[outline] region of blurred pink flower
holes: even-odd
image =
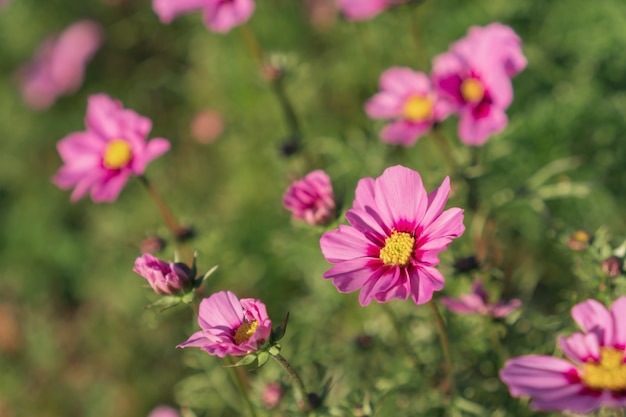
[[[323,30],[328,29],[334,25],[337,19],[337,11],[332,1],[333,0],[305,0],[305,6],[310,23],[317,28]]]
[[[11,0],[0,0],[0,10],[2,10],[2,8],[6,6],[10,1]]]
[[[71,201],[77,201],[90,192],[93,202],[114,202],[131,175],[143,175],[148,163],[169,150],[170,144],[166,139],[158,138],[147,142],[146,138],[152,126],[151,120],[128,109],[124,109],[119,101],[115,100],[104,94],[89,96],[85,122],[87,131],[71,133],[57,143],[57,148],[64,164],[53,177],[53,182],[62,189],[74,188],[71,197]]]
[[[250,19],[255,9],[255,4],[254,0],[152,0],[153,8],[155,12],[163,23],[170,23],[173,19],[179,15],[197,11],[203,11],[205,24],[211,31],[219,33],[227,33],[234,27],[243,24]]]
[[[360,20],[366,20],[376,16],[391,6],[409,2],[410,0],[336,0],[337,6],[341,11],[347,20],[351,20],[355,21]]]
[[[320,170],[316,170],[304,176],[304,178],[294,182],[285,192],[283,198],[283,206],[288,210],[292,212],[292,218],[302,220],[311,225],[319,225],[327,223],[334,218],[335,210],[335,204],[332,186],[330,179],[324,171]]]
[[[521,306],[521,301],[517,299],[513,299],[506,303],[499,301],[495,304],[489,303],[489,294],[484,288],[480,280],[475,280],[472,285],[472,294],[463,294],[457,299],[444,296],[440,298],[443,305],[452,311],[461,314],[477,314],[499,318],[503,318],[508,316],[515,310]]]
[[[228,291],[224,291],[213,294],[208,298],[203,299],[200,305],[198,322],[202,330],[195,333],[185,342],[177,346],[182,348],[191,347],[198,347],[210,354],[222,357],[227,355],[238,356],[243,356],[255,351],[268,341],[271,333],[271,322],[267,314],[265,305],[261,301],[254,299],[238,299],[236,295]]]
[[[36,110],[43,110],[48,108],[57,100],[59,96],[73,93],[82,85],[86,66],[101,45],[104,37],[103,29],[99,23],[88,20],[83,20],[75,23],[59,34],[47,37],[39,46],[32,60],[18,69],[17,78],[23,99],[28,106]]]
[[[527,396],[531,398],[531,408],[542,411],[569,411],[579,414],[587,414],[602,408],[626,408],[626,364],[624,360],[626,343],[626,297],[620,297],[614,302],[609,311],[602,303],[591,299],[575,305],[572,310],[572,316],[584,333],[577,332],[568,337],[559,337],[559,345],[567,359],[541,355],[531,355],[514,358],[507,361],[500,373],[501,380],[508,385],[511,395],[515,397]]]
[[[513,100],[513,91],[510,77],[515,75],[525,67],[526,61],[521,50],[521,41],[511,28],[495,23],[484,28],[472,27],[467,36],[452,45],[449,51],[434,58],[431,77],[439,96],[452,106],[452,111],[459,114],[460,118],[458,133],[463,143],[473,146],[483,145],[490,135],[501,132],[506,126],[508,121],[505,111]]]
[[[432,87],[430,79],[423,73],[414,71],[406,67],[392,67],[383,72],[379,81],[380,91],[365,103],[365,110],[368,116],[375,119],[390,119],[394,120],[381,131],[381,139],[388,143],[406,146],[413,146],[418,138],[430,131],[434,122],[443,120],[450,112],[450,105],[443,101],[437,100],[437,96]]]
[[[439,264],[438,254],[443,251],[452,240],[464,233],[463,210],[459,208],[443,209],[450,191],[450,179],[446,177],[439,188],[427,195],[420,176],[417,172],[402,166],[395,166],[385,170],[378,179],[364,178],[359,181],[353,206],[345,215],[352,226],[340,225],[338,229],[325,233],[320,242],[322,252],[328,261],[336,265],[324,274],[324,278],[331,279],[339,291],[346,293],[360,289],[359,302],[363,307],[372,301],[385,302],[395,298],[406,299],[410,295],[416,304],[423,304],[430,300],[434,291],[442,290],[445,279],[435,267]]]
[[[207,144],[215,142],[223,132],[224,128],[224,121],[220,112],[210,109],[205,109],[197,112],[191,123],[191,134],[196,141],[203,144]]]
[[[265,408],[270,409],[277,407],[281,400],[283,395],[283,389],[280,383],[276,382],[271,382],[266,385],[262,395],[262,401]]]
[[[144,254],[136,259],[133,271],[145,278],[153,289],[158,294],[175,294],[186,288],[190,288],[194,277],[191,276],[191,271],[186,265],[181,263],[165,262],[149,254]]]
[[[177,410],[171,407],[162,405],[153,409],[147,417],[180,417],[180,415]]]

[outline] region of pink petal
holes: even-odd
[[[494,306],[492,310],[492,316],[495,318],[503,318],[509,316],[512,312],[521,307],[522,303],[519,299],[511,299],[508,303],[504,304],[503,303],[499,303]]]
[[[402,115],[404,101],[400,96],[384,91],[376,94],[365,103],[365,112],[370,118],[377,119],[389,119],[399,117]]]
[[[578,325],[587,333],[595,333],[598,337],[601,346],[612,346],[614,343],[614,337],[613,318],[610,313],[603,304],[593,299],[589,299],[574,306],[571,311],[571,315]]]
[[[372,253],[377,252],[379,249],[366,239],[362,233],[350,226],[340,225],[338,230],[334,230],[324,233],[320,240],[320,244],[322,252],[329,263],[336,263],[353,259],[365,257]]]
[[[64,162],[79,166],[92,166],[94,158],[98,160],[98,165],[103,154],[106,144],[99,137],[88,132],[76,132],[70,134],[57,143],[57,149]]]
[[[626,320],[623,318],[626,318],[626,296],[622,296],[612,303],[610,310],[614,325],[614,337],[612,343],[613,346],[623,349],[626,347]]]
[[[568,337],[560,336],[558,340],[559,345],[563,351],[568,357],[581,364],[586,362],[590,359],[597,361],[600,359],[600,348],[598,338],[596,334],[592,333],[585,334],[577,332]]]
[[[234,27],[242,24],[249,20],[255,9],[255,4],[253,0],[233,0],[229,2],[218,2],[213,4],[209,4],[206,10],[204,18],[207,26],[213,31],[219,33],[227,33]]]
[[[391,144],[405,146],[413,146],[419,138],[429,132],[432,127],[432,121],[425,121],[417,123],[403,120],[388,124],[383,129],[380,134],[381,139],[385,142]]]
[[[120,128],[117,117],[122,110],[122,106],[120,102],[111,98],[105,94],[96,94],[89,97],[88,102],[87,113],[85,123],[89,131],[92,131],[100,136],[101,138],[110,140],[123,138],[123,132]]]
[[[483,301],[478,296],[474,295],[465,294],[458,299],[445,296],[441,296],[440,299],[441,303],[447,308],[452,311],[459,314],[484,314],[486,311],[486,307]]]
[[[439,216],[440,216],[447,201],[450,190],[450,181],[449,177],[446,177],[438,188],[428,194],[428,206],[424,215],[420,223],[425,227],[429,225]]]
[[[388,228],[375,210],[370,207],[366,207],[367,211],[353,208],[346,213],[346,217],[350,224],[379,249],[383,247],[386,239],[390,234],[390,228]],[[379,251],[380,250],[376,250],[376,257]],[[369,255],[374,256],[374,251]]]
[[[241,325],[243,320],[243,310],[240,302],[236,295],[229,291],[222,291],[212,295],[208,298],[203,299],[200,305],[198,321],[201,328],[206,329],[210,327],[214,327],[223,326],[232,329],[234,329]]]
[[[376,275],[378,268],[371,265],[371,259],[365,258],[359,258],[342,262],[337,264],[325,273],[324,273],[323,277],[327,279],[332,279],[333,283],[338,290],[345,293],[352,292],[362,287],[367,280]]]
[[[430,95],[431,89],[431,84],[429,78],[423,73],[415,71],[407,67],[393,67],[386,70],[380,77],[380,89],[399,96],[405,98],[410,95],[414,94],[422,96],[426,96]]]
[[[131,172],[125,171],[121,171],[116,174],[107,176],[103,180],[95,182],[91,188],[91,196],[93,201],[97,203],[102,202],[114,202],[117,198],[122,189],[123,189],[129,178]]]
[[[440,272],[436,269],[431,267],[423,267],[419,268],[415,268],[409,271],[410,275],[410,281],[412,300],[418,305],[423,304],[431,300],[434,292],[443,289],[444,285],[444,278]]]
[[[375,16],[383,11],[387,6],[386,0],[337,0],[337,6],[342,12],[348,20],[365,20]]]
[[[161,138],[156,138],[149,141],[140,155],[134,155],[132,163],[132,170],[134,175],[142,175],[145,171],[147,164],[156,158],[169,151],[171,146],[168,140]]]
[[[432,250],[436,250],[447,245],[452,239],[458,237],[463,234],[465,228],[463,224],[463,210],[459,208],[452,208],[445,211],[430,224],[423,231],[417,245],[417,249],[423,251]]]
[[[389,288],[396,283],[398,278],[396,269],[391,267],[383,266],[376,270],[362,286],[359,296],[359,302],[361,306],[367,306],[375,297],[379,288]]]
[[[153,0],[152,4],[155,12],[159,17],[162,23],[170,23],[173,19],[179,15],[189,13],[195,11],[204,9],[206,4],[206,0]]]
[[[107,174],[100,169],[96,170],[92,170],[84,173],[86,174],[80,178],[77,183],[70,197],[71,202],[75,202],[84,197],[98,182],[102,181],[102,178]]]
[[[353,204],[353,208],[367,210],[366,207],[375,207],[374,188],[375,181],[371,178],[363,178],[358,181],[357,187],[355,193],[355,198]]]
[[[509,120],[503,110],[490,104],[486,109],[486,114],[481,117],[476,117],[473,113],[473,109],[469,106],[464,109],[460,116],[460,120],[458,130],[458,134],[461,140],[466,144],[472,146],[481,146],[487,141],[490,135],[496,134],[504,130]]]

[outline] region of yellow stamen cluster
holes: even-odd
[[[255,332],[258,326],[258,323],[255,319],[254,321],[242,323],[236,330],[234,336],[234,341],[237,346],[249,340]]]
[[[600,350],[600,361],[598,362],[591,360],[583,365],[583,373],[581,379],[584,384],[588,387],[595,390],[607,390],[616,392],[626,390],[626,364],[624,364],[624,351],[619,349],[608,347],[602,347]]]
[[[403,232],[399,232],[394,229],[390,237],[385,240],[385,246],[380,250],[379,257],[385,265],[394,265],[403,266],[407,265],[412,255],[415,243],[415,238],[409,233]]]
[[[418,122],[423,121],[427,119],[431,116],[433,109],[433,105],[431,100],[425,97],[417,96],[411,96],[405,103],[403,109],[403,114],[406,119],[413,122]]]
[[[462,98],[468,102],[474,103],[478,102],[482,100],[485,92],[481,82],[476,79],[472,78],[466,78],[462,83],[460,87]]]
[[[120,139],[116,139],[109,142],[106,148],[103,159],[103,163],[106,168],[113,169],[120,169],[129,163],[132,158],[132,151],[130,146],[127,141]]]

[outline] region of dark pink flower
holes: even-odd
[[[236,356],[243,356],[257,350],[268,341],[271,333],[271,322],[267,314],[265,305],[259,300],[253,299],[238,299],[236,295],[228,291],[224,291],[213,294],[208,298],[203,299],[200,305],[198,322],[202,330],[193,334],[188,340],[177,346],[182,348],[191,347],[198,347],[210,354],[222,357],[227,355]]]
[[[473,27],[468,35],[451,46],[450,51],[435,57],[431,77],[440,97],[452,106],[452,111],[460,115],[458,134],[462,141],[468,145],[479,146],[485,143],[490,135],[501,132],[509,122],[505,112],[513,100],[513,91],[510,77],[515,75],[525,67],[526,61],[521,50],[521,40],[509,27],[496,23],[483,28]]]
[[[320,242],[322,252],[328,261],[336,265],[324,274],[324,278],[331,279],[340,292],[352,292],[360,289],[359,302],[363,307],[372,301],[385,302],[395,298],[405,299],[411,296],[415,304],[423,304],[430,300],[434,291],[442,290],[445,279],[436,268],[439,263],[438,254],[443,251],[452,240],[464,233],[463,212],[460,208],[443,209],[450,191],[449,177],[445,179],[439,188],[427,195],[420,176],[417,172],[402,166],[387,168],[378,179],[364,178],[359,181],[353,206],[345,215],[351,226],[340,225],[338,229],[325,233]]]
[[[29,107],[38,110],[46,109],[54,103],[59,96],[74,93],[82,84],[86,66],[101,45],[104,35],[101,25],[93,21],[84,20],[75,23],[67,28],[62,33],[50,36],[41,43],[31,61],[18,69],[17,76],[23,99]]]
[[[151,120],[128,109],[124,109],[119,101],[115,100],[104,94],[97,94],[89,97],[85,122],[87,130],[82,132],[74,132],[59,141],[57,147],[64,164],[53,178],[53,182],[62,189],[74,188],[71,197],[71,201],[77,201],[90,192],[93,202],[114,202],[131,175],[143,175],[148,163],[169,150],[170,144],[166,139],[158,138],[147,142],[146,138],[152,126]]]
[[[477,314],[499,318],[503,318],[508,316],[515,310],[521,306],[521,301],[517,299],[513,299],[506,303],[499,301],[495,303],[489,303],[489,294],[484,288],[480,280],[475,280],[472,285],[472,294],[463,294],[457,299],[444,296],[440,298],[443,305],[452,311],[461,314]]]
[[[406,67],[393,67],[384,71],[379,80],[380,91],[365,103],[365,110],[368,116],[375,119],[389,119],[393,120],[381,132],[381,139],[388,143],[406,146],[412,146],[418,138],[430,131],[434,122],[443,120],[450,112],[450,106],[444,101],[438,100],[430,80],[426,74],[414,71]]]
[[[145,278],[153,289],[158,294],[175,294],[186,288],[190,288],[193,283],[193,278],[190,270],[186,265],[181,263],[165,262],[149,254],[144,254],[136,259],[133,271]]]
[[[180,415],[177,410],[171,407],[162,405],[153,409],[148,416],[149,417],[180,417]]]
[[[204,14],[204,20],[206,25],[211,31],[219,33],[227,33],[234,27],[243,24],[249,20],[255,9],[255,4],[254,0],[152,0],[153,8],[155,12],[163,23],[170,23],[173,19],[179,15],[197,11],[202,11]]]
[[[331,182],[327,174],[321,170],[316,170],[304,176],[304,178],[294,182],[285,192],[283,198],[283,206],[288,210],[292,212],[292,218],[302,220],[311,225],[319,225],[324,224],[334,218],[335,208],[334,196]]]
[[[500,373],[501,380],[508,385],[511,395],[515,397],[531,397],[531,408],[542,411],[569,411],[581,414],[591,413],[603,407],[610,408],[626,408],[626,364],[624,359],[626,346],[626,297],[621,297],[614,302],[609,310],[597,300],[587,300],[573,307],[572,316],[584,333],[576,332],[568,337],[559,337],[559,345],[567,359],[541,355],[529,355],[508,360]]]

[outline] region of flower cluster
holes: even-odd
[[[569,411],[582,414],[590,413],[603,407],[612,408],[626,408],[626,296],[617,299],[608,309],[598,301],[590,299],[572,307],[572,317],[584,332],[577,332],[568,337],[559,336],[559,345],[567,359],[541,355],[529,355],[508,360],[500,373],[501,380],[508,385],[511,395],[515,397],[526,396],[532,398],[531,407],[543,411]]]
[[[491,135],[501,132],[506,127],[508,120],[505,112],[513,100],[512,78],[526,67],[526,59],[521,50],[521,40],[510,27],[496,22],[485,27],[472,27],[466,37],[454,43],[447,52],[435,57],[431,76],[403,67],[394,67],[387,70],[380,77],[380,91],[365,104],[365,110],[369,117],[376,119],[392,119],[391,123],[382,130],[381,139],[386,142],[406,146],[412,146],[417,139],[429,131],[434,123],[442,121],[451,114],[459,115],[458,135],[465,144],[473,146],[483,145]]]

